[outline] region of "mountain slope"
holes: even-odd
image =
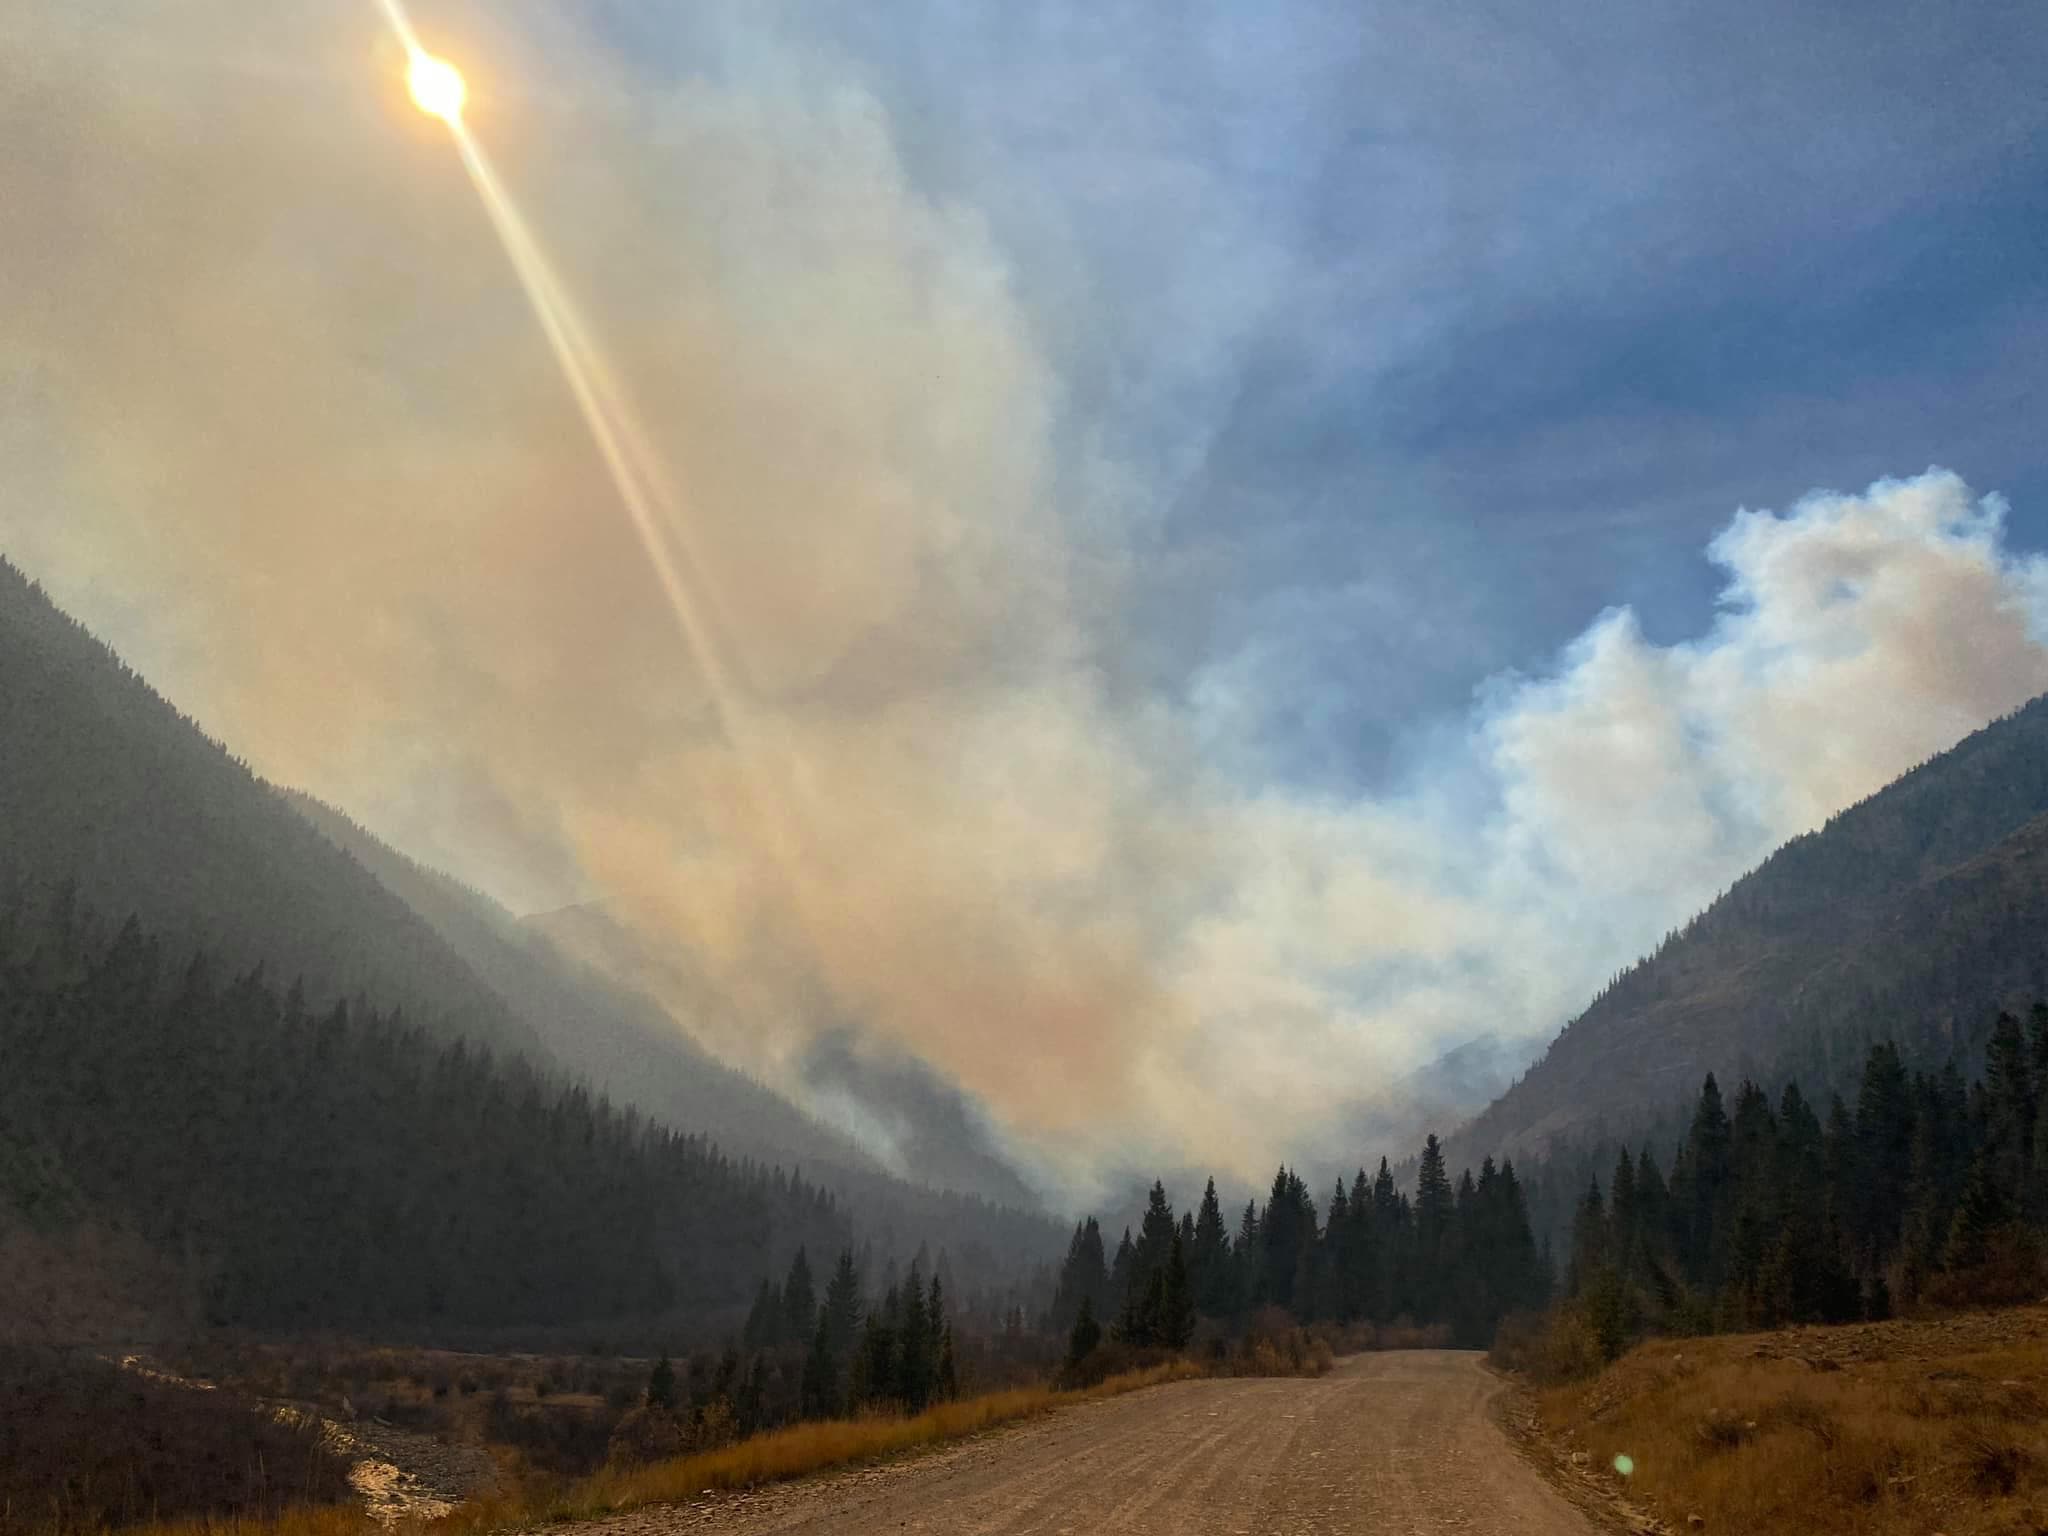
[[[811,1103],[835,1106],[844,1117],[836,1123],[861,1126],[883,1166],[909,1170],[922,1181],[1028,1211],[1040,1208],[1043,1199],[1006,1159],[964,1095],[910,1055],[881,1053],[844,1032],[827,1030],[811,1041],[794,1067]],[[658,952],[598,903],[584,903],[533,915],[520,923],[536,942],[634,988],[642,998],[702,995],[702,986],[690,975],[687,954]]]
[[[300,980],[315,1005],[363,992],[386,1007],[399,1006],[443,1032],[465,1034],[500,1048],[544,1055],[540,1041],[402,900],[300,818],[243,764],[207,737],[5,560],[0,560],[0,828],[6,829],[0,898],[35,903],[68,885],[87,906],[118,918],[133,915],[172,946],[209,947],[225,964]]]
[[[515,1005],[561,1064],[656,1119],[711,1136],[726,1150],[767,1162],[797,1163],[808,1177],[834,1190],[859,1232],[883,1254],[907,1260],[920,1244],[952,1252],[956,1273],[976,1284],[993,1284],[1056,1251],[1065,1233],[1042,1215],[1038,1197],[1003,1164],[978,1165],[960,1146],[933,1147],[944,1138],[928,1124],[909,1150],[909,1179],[892,1174],[861,1147],[809,1118],[774,1091],[711,1057],[649,995],[613,978],[646,974],[652,963],[627,933],[594,908],[582,907],[522,920],[474,890],[395,851],[340,813],[301,793],[286,791],[287,801],[421,913],[475,972]]]
[[[0,909],[0,1061],[0,1149],[22,1149],[0,1173],[62,1200],[35,1224],[57,1232],[84,1217],[141,1240],[174,1274],[197,1319],[221,1324],[329,1328],[378,1324],[462,1328],[672,1316],[700,1327],[743,1306],[759,1276],[787,1263],[799,1245],[834,1253],[852,1236],[833,1199],[811,1183],[727,1156],[704,1138],[681,1135],[504,1056],[439,1039],[376,1010],[340,1004],[315,1014],[285,988],[160,944],[133,920],[118,928],[73,902]]]
[[[1937,1063],[1954,1051],[1969,1060],[1995,1012],[2048,993],[2048,698],[1983,729],[1810,834],[1787,843],[1644,961],[1621,976],[1567,1027],[1520,1080],[1451,1141],[1454,1162],[1492,1152],[1525,1156],[1564,1142],[1630,1131],[1694,1094],[1705,1071],[1770,1079],[1796,1074],[1810,1089],[1844,1084],[1871,1040],[1891,1036],[1911,1056]]]
[[[282,791],[287,802],[326,837],[366,868],[428,923],[458,956],[513,1009],[558,1062],[618,1098],[666,1121],[712,1136],[730,1151],[768,1161],[867,1165],[867,1155],[758,1082],[718,1061],[696,1045],[657,1004],[586,967],[488,897],[392,849],[331,806],[296,791]]]
[[[801,1165],[809,1181],[828,1183],[880,1260],[950,1247],[956,1271],[969,1285],[1007,1284],[1057,1252],[1065,1232],[1042,1216],[903,1181],[760,1085],[706,1057],[648,1000],[586,973],[496,906],[349,827],[342,817],[265,783],[170,705],[10,564],[0,559],[0,912],[46,912],[72,903],[113,926],[132,916],[167,958],[205,950],[223,978],[258,968],[281,993],[298,981],[305,1014],[320,1017],[334,1001],[359,999],[428,1029],[437,1044],[459,1036],[523,1058],[546,1073],[565,1069],[656,1120],[764,1164]],[[48,1139],[0,1157],[0,1203],[51,1205],[64,1190],[46,1174]]]

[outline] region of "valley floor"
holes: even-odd
[[[578,1536],[780,1536],[784,1533],[948,1533],[952,1536],[1022,1536],[1040,1532],[1211,1533],[1259,1532],[1524,1533],[1528,1536],[1587,1536],[1592,1527],[1515,1452],[1490,1408],[1505,1386],[1470,1352],[1412,1351],[1352,1357],[1321,1379],[1237,1379],[1184,1382],[1071,1409],[935,1453],[814,1480],[680,1506],[646,1508],[581,1527]]]

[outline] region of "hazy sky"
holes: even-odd
[[[1771,847],[2048,685],[2048,516],[2048,28],[2037,3],[1683,6],[930,4],[419,3],[421,33],[471,72],[473,124],[585,312],[661,456],[748,726],[732,747],[442,129],[410,110],[374,4],[0,0],[0,546],[236,751],[523,910],[597,897],[677,966],[676,1002],[712,1046],[857,1118],[854,1062],[920,1061],[1025,1162],[1068,1184],[1131,1156],[1257,1166],[1333,1145],[1376,1088],[1479,1032],[1539,1035]]]

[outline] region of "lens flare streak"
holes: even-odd
[[[770,758],[777,758],[776,789],[795,790],[806,782],[798,757],[745,703],[722,658],[725,648],[715,627],[718,606],[704,595],[708,587],[679,515],[677,498],[622,391],[460,109],[439,111],[432,96],[419,105],[446,124],[466,171],[533,310],[657,580],[703,684],[717,727],[742,763],[747,800],[801,909],[807,884],[796,878],[798,841],[788,819],[788,795],[771,796],[761,779]],[[416,73],[422,62],[439,63],[424,50],[399,0],[377,0]]]

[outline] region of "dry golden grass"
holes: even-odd
[[[357,1505],[352,1503],[327,1506],[301,1506],[269,1519],[214,1517],[160,1522],[121,1528],[138,1536],[383,1536],[388,1528],[375,1522]]]
[[[1624,1454],[1634,1462],[1627,1496],[1683,1531],[1697,1514],[1711,1531],[1770,1533],[1856,1533],[1970,1536],[2048,1529],[2048,1309],[2034,1308],[1959,1318],[1647,1343],[1592,1380],[1539,1393],[1541,1420],[1604,1469]]]
[[[824,1469],[881,1459],[1037,1416],[1072,1402],[1108,1397],[1202,1374],[1198,1367],[1182,1360],[1114,1377],[1079,1392],[1058,1392],[1043,1386],[1026,1387],[937,1405],[913,1417],[886,1415],[804,1423],[744,1440],[733,1445],[642,1468],[608,1469],[580,1483],[538,1513],[543,1518],[583,1518],[646,1504],[684,1500],[707,1490],[740,1488],[797,1478]]]
[[[1084,1390],[1061,1392],[1042,1386],[1019,1388],[937,1405],[917,1416],[883,1415],[805,1423],[758,1435],[724,1447],[644,1467],[608,1469],[564,1488],[475,1500],[440,1520],[401,1529],[401,1536],[452,1536],[599,1516],[644,1505],[687,1500],[704,1492],[756,1486],[906,1453],[1041,1415],[1073,1403],[1109,1397],[1206,1374],[1193,1362],[1177,1360],[1151,1368],[1114,1376]],[[276,1520],[183,1521],[133,1528],[133,1536],[386,1536],[387,1530],[354,1506],[289,1511]]]

